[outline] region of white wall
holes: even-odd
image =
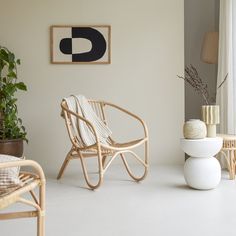
[[[184,9],[183,0],[176,1],[168,0],[118,0],[101,0],[97,1],[87,0],[43,0],[39,1],[27,0],[16,1],[10,0],[1,0],[0,29],[1,34],[0,39],[1,44],[13,50],[22,61],[22,65],[19,69],[20,78],[28,85],[28,92],[19,94],[19,109],[28,133],[29,142],[25,151],[27,157],[39,161],[48,173],[56,173],[60,166],[69,148],[69,143],[63,121],[60,116],[60,102],[62,98],[71,94],[83,94],[91,98],[98,98],[110,101],[123,106],[138,114],[147,122],[150,132],[151,163],[183,163],[183,154],[179,147],[179,137],[181,136],[184,113],[184,91],[183,82],[176,78],[176,74],[183,74],[184,60]],[[52,65],[49,61],[49,27],[56,24],[72,25],[95,24],[110,24],[112,31],[112,51],[111,55],[112,65]],[[124,128],[124,132],[128,134],[136,131]]]

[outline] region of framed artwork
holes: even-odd
[[[110,49],[111,27],[108,25],[102,25],[80,26],[63,26],[55,25],[51,27],[51,63],[58,64],[110,64],[111,61],[110,56]]]

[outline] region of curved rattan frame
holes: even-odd
[[[90,103],[99,117],[106,123],[105,107],[108,107],[119,110],[119,111],[124,113],[131,117],[140,123],[144,133],[141,139],[134,140],[130,142],[120,144],[115,142],[110,136],[110,145],[104,145],[99,141],[99,137],[93,124],[78,114],[68,109],[66,102],[62,101],[61,105],[62,109],[62,116],[64,117],[68,133],[72,144],[72,148],[68,153],[60,169],[57,179],[61,178],[70,160],[79,158],[81,162],[82,167],[85,180],[87,184],[91,189],[95,189],[99,187],[102,183],[104,174],[114,159],[118,156],[120,156],[130,177],[136,181],[140,181],[144,179],[147,174],[148,168],[148,140],[148,130],[146,125],[144,121],[136,115],[123,108],[120,107],[114,104],[102,101],[89,100]],[[78,138],[73,131],[73,128],[71,120],[71,116],[75,116],[79,120],[84,121],[94,134],[96,140],[95,144],[90,146],[86,146],[80,142]],[[90,180],[85,161],[86,157],[96,157],[98,162],[98,171],[99,177],[98,181],[94,185]],[[134,175],[126,159],[125,154],[129,153],[143,166],[144,170],[142,175],[138,176]],[[135,153],[133,149],[141,145],[144,145],[144,158],[142,159]],[[108,156],[110,158],[107,162]]]
[[[0,213],[0,220],[4,220],[20,218],[33,217],[37,217],[37,236],[45,236],[45,185],[46,183],[44,173],[41,167],[37,162],[30,160],[21,160],[19,161],[15,161],[0,163],[0,168],[6,168],[19,166],[20,167],[26,166],[32,168],[33,168],[34,172],[20,172],[21,187],[16,188],[15,190],[1,197],[0,198],[0,210],[5,208],[17,202],[19,202],[31,206],[35,208],[35,210],[31,211],[16,212],[6,213]],[[26,199],[21,196],[26,193],[28,193],[32,196],[32,200]],[[34,189],[38,187],[39,189],[37,196],[34,192]]]
[[[217,134],[218,137],[222,137],[223,139],[223,146],[221,150],[218,154],[217,156],[219,156],[221,153],[224,158],[227,164],[227,168],[229,172],[229,177],[231,180],[235,179],[236,167],[236,136],[234,135],[221,134]]]

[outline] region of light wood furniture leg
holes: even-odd
[[[230,178],[231,180],[235,179],[235,164],[234,155],[234,151],[232,150],[230,150],[230,155],[229,153],[230,157],[230,171],[229,169]]]
[[[148,169],[148,142],[146,142],[145,145],[145,161],[143,162],[135,153],[131,152],[128,153],[130,153],[142,164],[144,168],[144,172],[143,175],[139,176],[135,176],[132,172],[129,165],[126,160],[126,158],[124,154],[125,153],[120,153],[120,155],[127,171],[131,178],[132,178],[136,181],[140,181],[144,179],[146,177]]]
[[[103,169],[105,166],[105,165],[107,157],[105,154],[102,158],[102,163]]]
[[[41,209],[38,213],[37,221],[38,233],[37,231],[38,235],[39,236],[44,236],[45,234],[45,184],[41,184],[40,188],[39,189],[39,201],[41,208]]]
[[[79,150],[78,152],[80,159],[84,176],[86,182],[89,187],[94,190],[95,189],[99,187],[103,181],[103,174],[104,170],[103,168],[101,152],[99,152],[97,156],[98,166],[98,180],[96,184],[93,184],[90,180],[86,164],[83,155]]]
[[[61,167],[58,175],[57,177],[58,181],[62,176],[68,164],[71,159],[71,153],[73,152],[72,148],[68,153]]]
[[[234,161],[235,165],[233,166],[235,166],[234,170],[236,174],[236,151],[234,149]]]

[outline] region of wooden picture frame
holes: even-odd
[[[50,27],[50,39],[51,63],[56,64],[111,64],[110,48],[111,28],[109,25],[90,25],[86,26],[60,25],[54,25]]]

